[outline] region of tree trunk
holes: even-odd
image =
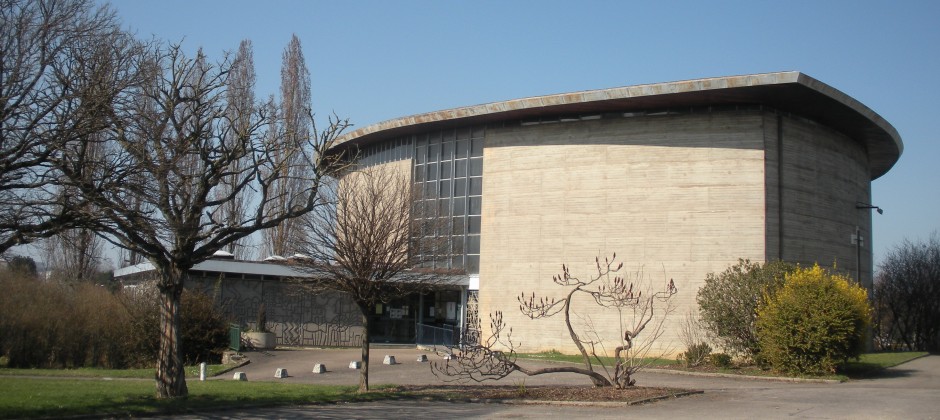
[[[189,394],[185,379],[185,371],[181,354],[179,331],[181,302],[181,296],[183,289],[183,271],[174,267],[163,269],[161,283],[159,287],[161,303],[160,308],[160,341],[156,369],[156,385],[158,398],[172,398],[185,397]]]
[[[371,308],[365,305],[359,305],[359,306],[363,328],[361,347],[361,365],[358,393],[367,392],[369,389],[369,363],[370,343],[369,320],[369,312]]]

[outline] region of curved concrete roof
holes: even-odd
[[[608,112],[624,112],[685,107],[737,105],[764,105],[810,118],[840,131],[864,143],[869,151],[872,179],[878,178],[889,170],[898,160],[903,150],[903,143],[895,128],[879,115],[858,101],[836,89],[802,73],[793,71],[701,79],[651,84],[532,97],[450,109],[409,116],[381,122],[358,129],[341,137],[334,148],[352,145],[361,145],[432,129],[519,119],[531,119],[562,114],[592,114]]]

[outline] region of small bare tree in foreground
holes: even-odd
[[[583,357],[584,367],[564,366],[536,369],[529,369],[516,363],[516,350],[518,343],[512,340],[512,329],[507,327],[500,312],[491,315],[490,336],[478,344],[466,345],[458,351],[457,357],[432,365],[432,372],[445,380],[467,380],[480,381],[501,379],[516,371],[532,376],[553,373],[569,372],[588,376],[595,386],[629,387],[636,383],[631,376],[644,366],[639,360],[648,353],[653,342],[661,336],[663,321],[669,310],[668,304],[658,322],[653,323],[647,340],[636,339],[653,321],[658,302],[666,302],[678,292],[671,278],[667,283],[665,290],[645,295],[622,277],[614,275],[622,269],[622,263],[614,267],[616,255],[602,263],[596,258],[597,273],[585,280],[572,276],[567,266],[563,265],[561,274],[553,277],[555,284],[570,289],[563,299],[538,297],[534,294],[518,296],[520,311],[531,319],[546,318],[563,313],[569,335]],[[605,350],[602,339],[590,325],[584,335],[591,339],[579,336],[572,325],[571,306],[575,296],[588,295],[599,307],[617,310],[623,335],[613,352],[613,370],[605,364],[603,357],[609,356]],[[627,312],[632,313],[632,323],[628,324]],[[595,361],[601,368],[603,374],[595,368]],[[638,272],[635,279],[640,280],[642,274]]]
[[[327,195],[331,205],[318,208],[303,219],[306,236],[302,251],[309,259],[297,262],[311,276],[300,280],[305,291],[315,294],[337,292],[347,295],[359,309],[363,330],[359,392],[368,392],[370,324],[370,317],[375,305],[413,293],[420,293],[446,282],[450,273],[443,270],[430,270],[418,267],[423,261],[421,255],[431,257],[442,254],[443,248],[449,244],[449,230],[442,228],[445,218],[438,218],[432,211],[438,207],[427,205],[435,200],[421,200],[416,196],[417,191],[406,177],[387,169],[372,167],[344,175]]]

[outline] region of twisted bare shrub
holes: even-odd
[[[555,284],[569,289],[563,299],[538,297],[534,294],[518,296],[520,311],[531,319],[548,318],[562,313],[569,335],[583,357],[583,367],[563,366],[531,370],[516,363],[516,353],[517,343],[512,340],[512,330],[503,322],[501,311],[491,315],[490,336],[478,344],[468,344],[457,350],[457,356],[442,363],[432,363],[432,372],[445,380],[470,380],[479,381],[500,379],[515,371],[531,376],[552,373],[568,372],[581,374],[589,377],[595,386],[612,386],[623,388],[636,385],[632,375],[644,366],[637,361],[649,350],[652,343],[662,334],[662,316],[641,344],[637,339],[654,318],[658,302],[666,302],[678,291],[671,279],[667,282],[665,290],[645,295],[622,277],[616,275],[623,267],[622,263],[615,265],[616,254],[602,263],[596,258],[597,274],[584,280],[571,275],[567,265],[562,265],[562,273],[553,277]],[[617,311],[622,325],[630,326],[623,334],[613,352],[614,366],[609,367],[604,364],[602,357],[610,356],[604,351],[603,341],[593,330],[579,335],[571,324],[571,305],[576,295],[587,295],[600,307]],[[632,323],[627,320],[627,311],[633,315]],[[596,361],[604,374],[594,369]],[[638,272],[635,278],[640,279],[643,275]],[[594,336],[590,340],[583,337]]]

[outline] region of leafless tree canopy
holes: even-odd
[[[282,57],[281,82],[280,91],[281,95],[280,112],[276,120],[276,135],[284,145],[282,159],[289,161],[299,161],[304,157],[297,151],[302,150],[305,139],[309,138],[313,120],[311,105],[310,76],[305,61],[299,38],[294,34]],[[267,254],[285,256],[296,252],[296,244],[302,240],[302,229],[297,220],[288,220],[263,232],[264,250]],[[304,189],[309,170],[306,165],[286,165],[274,185],[274,190],[281,205],[285,205],[287,200],[298,191]]]
[[[331,183],[332,187],[324,196],[331,205],[320,207],[303,219],[306,233],[301,252],[309,258],[301,263],[311,277],[304,280],[304,287],[311,293],[337,291],[348,295],[358,306],[366,332],[363,337],[363,349],[360,391],[368,390],[368,316],[375,304],[414,293],[419,293],[445,284],[454,273],[436,272],[417,268],[414,252],[420,241],[424,255],[441,255],[450,236],[438,236],[432,232],[448,232],[445,227],[438,230],[438,225],[447,220],[428,213],[430,207],[421,205],[409,178],[391,169],[379,167],[371,167],[347,174]]]
[[[211,257],[214,252],[255,232],[303,215],[320,205],[318,193],[322,177],[332,172],[337,162],[326,158],[324,152],[349,123],[332,118],[328,128],[303,140],[303,146],[286,152],[288,146],[265,134],[273,119],[264,106],[254,106],[248,118],[236,121],[233,116],[244,117],[243,113],[233,113],[230,106],[229,81],[234,61],[228,60],[213,65],[200,51],[194,58],[187,57],[177,45],[152,51],[143,61],[154,70],[120,109],[103,147],[105,151],[100,159],[78,158],[82,153],[66,155],[62,169],[70,184],[95,206],[95,228],[116,244],[143,256],[152,263],[160,277],[158,288],[161,293],[161,344],[157,370],[157,390],[163,398],[187,395],[177,333],[179,318],[179,303],[185,273],[194,265]],[[297,165],[305,165],[304,188],[285,192],[273,187]],[[219,211],[234,200],[252,204],[251,208],[239,216]],[[255,197],[250,202],[244,198],[249,193]],[[94,177],[83,176],[92,170]]]
[[[72,209],[80,204],[81,197],[64,193],[59,182],[61,175],[51,161],[60,158],[69,146],[105,129],[110,124],[112,111],[120,97],[138,81],[139,68],[135,63],[142,46],[130,36],[121,31],[113,13],[107,8],[99,8],[90,0],[0,0],[0,154],[0,253],[16,245],[30,242],[78,225],[78,215]]]
[[[571,276],[568,266],[562,265],[562,273],[553,277],[554,284],[567,288],[566,296],[560,299],[539,297],[533,292],[528,296],[524,293],[518,297],[520,311],[531,319],[546,318],[562,314],[570,337],[579,350],[584,360],[584,367],[565,366],[540,369],[529,369],[516,363],[517,342],[512,339],[512,330],[503,322],[501,311],[491,315],[490,336],[478,344],[468,344],[458,350],[458,358],[432,364],[432,372],[446,379],[483,381],[501,379],[516,370],[530,376],[552,373],[569,372],[588,376],[595,386],[612,386],[623,388],[636,384],[631,376],[643,366],[639,359],[645,356],[652,343],[662,334],[664,312],[642,345],[636,340],[654,318],[658,302],[667,302],[677,291],[673,281],[669,279],[664,290],[644,295],[617,273],[622,269],[622,263],[615,266],[616,254],[610,259],[605,258],[603,263],[596,259],[596,274],[587,279]],[[572,300],[579,295],[589,296],[597,306],[617,311],[622,326],[626,327],[613,350],[614,365],[611,371],[601,358],[608,355],[604,347],[604,341],[591,326],[580,336],[571,323]],[[599,364],[604,374],[597,371],[595,363]],[[639,281],[643,274],[638,272],[635,277]]]

